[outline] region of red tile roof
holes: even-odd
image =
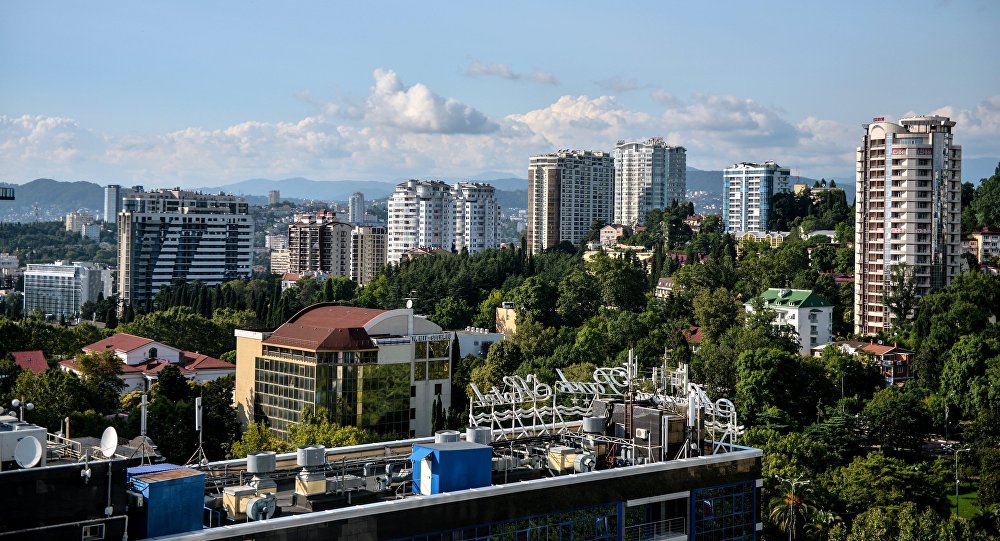
[[[11,354],[16,364],[24,370],[29,370],[35,374],[43,373],[49,366],[42,350],[35,350],[33,351],[28,351],[12,352]]]
[[[703,340],[704,336],[701,328],[697,326],[690,326],[689,328],[681,332],[682,333],[686,341],[691,344],[701,344]]]
[[[328,303],[321,303],[303,309],[275,331],[263,344],[279,345],[316,350],[348,350],[371,349],[375,347],[364,326],[374,318],[384,313],[384,310],[349,307]]]
[[[174,364],[182,374],[191,375],[203,370],[235,370],[235,365],[204,354],[183,351],[181,355],[181,363]],[[128,374],[140,373],[150,375],[157,374],[172,363],[158,359],[148,360],[136,365],[122,364],[122,374]],[[58,363],[62,366],[75,371],[79,371],[75,358]]]
[[[83,351],[90,353],[96,353],[103,352],[108,350],[117,352],[126,353],[153,342],[154,340],[125,333],[118,333],[105,339],[83,347]]]

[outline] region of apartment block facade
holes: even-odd
[[[243,198],[229,195],[210,195],[173,188],[146,192],[135,191],[123,199],[123,210],[118,216],[118,291],[121,301],[133,304],[143,304],[152,299],[160,289],[176,279],[197,280],[209,285],[216,285],[226,280],[250,276],[252,272],[254,221]]]
[[[949,284],[959,270],[961,259],[961,146],[954,144],[954,121],[944,116],[916,116],[902,119],[897,124],[878,117],[865,124],[861,144],[857,149],[856,189],[855,282],[854,316],[856,333],[862,335],[874,334],[891,327],[893,316],[888,307],[888,297],[894,268],[905,265],[905,274],[911,275],[917,297],[922,296]]]
[[[386,263],[387,251],[387,231],[385,227],[371,226],[363,226],[358,225],[351,230],[350,277],[357,285],[362,286],[372,281]]]
[[[771,208],[771,199],[775,194],[791,192],[792,187],[790,181],[790,170],[779,166],[773,160],[762,164],[743,162],[724,169],[723,227],[726,232],[734,231],[749,232],[765,232],[769,230],[768,225]]]
[[[337,276],[350,277],[351,259],[351,236],[352,226],[337,219],[334,213],[321,210],[314,214],[297,215],[294,222],[288,225],[289,272],[297,274],[308,272],[315,272]]]
[[[29,313],[37,309],[43,313],[54,317],[63,316],[67,318],[79,315],[81,306],[88,301],[97,301],[98,297],[104,290],[104,283],[111,280],[110,272],[93,263],[77,262],[71,263],[59,261],[52,264],[29,264],[24,274],[24,312]]]
[[[451,188],[454,210],[455,251],[461,252],[464,248],[470,255],[498,246],[499,221],[501,214],[501,208],[496,199],[494,186],[485,183],[469,182],[459,182]]]
[[[528,186],[527,245],[532,254],[537,254],[564,241],[579,244],[595,220],[611,221],[613,208],[614,160],[609,153],[598,151],[576,150],[561,150],[554,153],[529,157]]]
[[[619,141],[614,152],[614,204],[613,219],[615,223],[630,225],[643,223],[646,213],[653,209],[669,207],[673,202],[684,203],[686,194],[686,148],[677,146],[668,146],[660,136],[643,141]]]
[[[348,221],[353,224],[361,224],[365,222],[365,205],[364,194],[360,192],[353,192],[349,199]]]

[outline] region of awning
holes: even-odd
[[[433,454],[434,449],[423,447],[418,447],[414,446],[414,450],[408,458],[415,463],[421,461],[429,455]]]

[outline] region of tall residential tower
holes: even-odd
[[[413,248],[435,248],[452,251],[455,239],[454,224],[454,208],[450,185],[440,181],[421,181],[412,179],[397,185],[388,202],[388,236],[387,263],[399,263],[404,253]]]
[[[916,116],[902,119],[897,125],[879,116],[865,125],[861,145],[857,148],[854,317],[856,334],[869,335],[890,328],[893,316],[888,306],[894,268],[906,265],[898,275],[912,277],[915,295],[922,296],[948,284],[959,271],[961,240],[961,147],[953,144],[954,121],[942,116]]]
[[[459,182],[452,187],[451,192],[454,203],[454,216],[455,250],[460,252],[464,248],[470,255],[498,246],[499,222],[502,210],[496,200],[494,187],[490,184],[474,182]]]
[[[250,276],[252,271],[254,222],[244,198],[228,195],[210,195],[176,189],[135,192],[123,200],[123,210],[118,216],[118,247],[119,297],[122,302],[143,304],[151,300],[160,289],[177,279],[202,282],[207,285],[216,285],[226,280]]]
[[[528,176],[528,210],[527,243],[531,254],[537,254],[564,241],[579,245],[595,220],[610,221],[612,217],[612,192],[614,173],[614,161],[609,153],[598,151],[574,150],[561,150],[555,153],[530,157]]]
[[[633,225],[644,222],[646,213],[653,209],[669,207],[673,202],[684,203],[686,193],[686,151],[684,147],[666,145],[661,137],[655,137],[642,142],[636,141],[619,141],[614,152],[614,204],[613,221],[618,224]]]
[[[769,230],[768,222],[770,218],[771,200],[774,194],[791,192],[790,170],[779,166],[771,160],[762,164],[743,162],[724,169],[723,227],[726,232],[765,232]]]

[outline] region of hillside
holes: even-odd
[[[103,187],[92,182],[80,181],[61,181],[50,179],[36,179],[22,185],[0,183],[0,186],[15,187],[17,198],[13,201],[0,201],[0,221],[8,222],[17,221],[35,221],[37,204],[37,218],[41,221],[62,219],[67,212],[83,209],[92,212],[103,213]]]

